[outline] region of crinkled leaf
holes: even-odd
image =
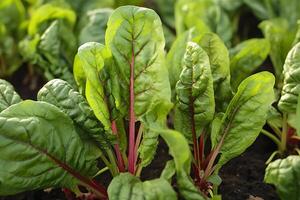
[[[235,78],[231,79],[231,83],[234,89],[236,89],[241,82],[247,77],[249,76],[264,62],[268,55],[270,50],[270,42],[266,39],[250,39],[241,43],[236,46],[230,51],[231,55],[231,60],[230,64],[231,76]]]
[[[134,102],[134,111],[137,120],[148,111],[149,111],[158,99],[162,99],[169,100],[171,95],[168,78],[168,71],[164,64],[164,44],[165,42],[161,22],[159,16],[152,10],[145,8],[141,8],[133,6],[123,6],[115,10],[109,19],[106,32],[106,45],[111,51],[114,61],[114,66],[117,72],[113,75],[118,78],[122,100],[126,103],[123,108],[128,111],[129,103],[129,91],[130,79],[133,78]],[[131,75],[131,71],[133,71],[133,75]]]
[[[195,133],[199,136],[203,128],[213,119],[215,106],[214,97],[213,84],[213,80],[212,75],[210,70],[210,66],[209,59],[206,53],[200,46],[193,42],[189,42],[186,48],[186,52],[184,56],[183,67],[181,74],[178,81],[176,85],[176,102],[174,122],[175,129],[181,132],[187,138],[191,140],[193,134],[192,132],[195,128]]]
[[[54,21],[46,30],[41,37],[37,50],[36,50],[38,54],[40,59],[37,63],[45,72],[45,76],[50,80],[54,78],[60,78],[67,81],[75,87],[75,82],[71,70],[71,66],[69,58],[74,55],[75,46],[74,42],[76,41],[75,37],[72,32],[64,27],[63,23],[58,21]],[[63,54],[65,49],[67,52]],[[64,37],[68,35],[68,38]]]
[[[98,10],[93,10],[89,12],[88,13],[89,20],[85,26],[81,29],[79,36],[79,45],[83,44],[87,42],[98,42],[103,44],[105,41],[105,32],[107,24],[108,19],[113,11],[110,9],[96,9]]]
[[[75,123],[75,125],[84,130],[86,135],[82,135],[82,138],[87,138],[91,137],[101,144],[101,147],[107,147],[109,144],[108,138],[110,135],[107,136],[103,126],[97,119],[94,114],[92,110],[83,96],[73,89],[72,86],[65,81],[57,79],[54,79],[46,84],[39,92],[37,98],[40,101],[44,101],[54,105],[59,108],[71,118]]]
[[[182,61],[185,53],[186,47],[188,42],[192,41],[193,39],[196,35],[195,31],[193,29],[189,29],[191,30],[186,31],[178,36],[177,37],[167,55],[166,59],[166,63],[168,68],[169,74],[169,79],[172,92],[172,99],[175,100],[175,87],[181,73],[182,69]]]
[[[0,112],[1,112],[10,106],[14,104],[16,104],[22,101],[22,100],[19,95],[19,94],[15,92],[14,87],[8,82],[2,79],[0,79]]]
[[[273,75],[268,72],[262,72],[251,76],[244,80],[240,85],[237,92],[231,101],[222,120],[222,126],[219,132],[217,136],[212,136],[212,138],[219,138],[212,141],[212,146],[214,147],[221,142],[220,154],[221,153],[218,163],[218,169],[228,161],[244,152],[256,139],[266,121],[268,109],[270,108],[271,104],[274,100],[274,93],[273,88],[275,80]],[[250,113],[252,117],[248,117]]]
[[[94,148],[85,148],[87,147],[76,133],[75,128],[70,118],[68,117],[56,107],[50,104],[43,102],[36,102],[27,100],[10,107],[0,113],[0,167],[0,195],[10,195],[28,190],[41,189],[52,187],[62,187],[73,188],[81,181],[76,178],[79,175],[87,177],[93,177],[97,172],[96,162],[98,151]]]
[[[264,181],[267,183],[275,185],[277,191],[281,200],[300,200],[300,178],[299,180],[300,172],[300,158],[297,154],[297,156],[293,155],[288,157],[284,159],[278,159],[271,163],[267,166]]]
[[[108,188],[108,195],[110,200],[130,199],[139,200],[176,200],[177,198],[176,193],[171,186],[166,180],[161,178],[148,181],[141,182],[138,178],[129,173],[122,173],[114,178],[110,184]]]
[[[283,67],[283,73],[284,81],[280,99],[278,105],[279,109],[283,112],[288,113],[295,113],[297,104],[298,96],[300,93],[300,54],[299,56],[300,50],[300,43],[298,43],[291,49],[285,61],[285,63]]]
[[[230,68],[229,53],[225,45],[218,35],[211,33],[206,33],[196,39],[198,44],[205,50],[209,58],[211,71],[213,77],[214,95],[215,93],[216,111],[225,111],[227,106],[229,102],[232,97],[232,93],[230,83]]]

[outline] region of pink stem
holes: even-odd
[[[135,163],[137,163],[138,153],[138,149],[141,141],[143,129],[142,131],[143,127],[143,125],[141,124],[139,129],[135,144],[135,151],[134,149],[135,155]]]
[[[114,147],[116,154],[118,163],[118,167],[120,172],[125,172],[125,169],[123,157],[122,157],[120,148],[118,143],[117,142],[114,146]],[[113,134],[115,134],[118,138],[118,133],[116,124],[115,119],[113,122],[112,120],[112,124],[111,126]]]
[[[130,66],[130,85],[129,89],[130,95],[129,116],[129,146],[128,165],[128,171],[133,174],[135,173],[135,151],[134,153],[135,145],[135,122],[134,103],[134,58],[134,48],[132,44],[132,56]]]

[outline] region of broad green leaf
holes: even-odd
[[[74,67],[74,73],[75,79],[80,86],[85,88],[85,94],[88,102],[92,109],[93,109],[94,113],[104,126],[106,130],[110,130],[111,126],[110,115],[109,109],[107,103],[107,99],[106,95],[104,91],[104,86],[101,81],[100,77],[100,73],[104,66],[105,59],[108,55],[105,47],[99,43],[93,42],[89,42],[79,47],[78,52],[75,58]]]
[[[249,76],[264,62],[268,55],[270,50],[270,42],[266,39],[249,39],[239,44],[232,49],[231,50],[231,60],[230,64],[231,76],[235,78],[231,79],[231,83],[234,89],[236,89],[241,82],[247,77]]]
[[[38,93],[37,99],[40,101],[44,101],[54,105],[59,108],[71,118],[74,122],[76,126],[85,131],[84,133],[89,135],[82,135],[82,138],[86,138],[91,137],[101,144],[101,147],[106,147],[109,145],[107,136],[102,125],[97,119],[94,114],[92,110],[83,96],[73,89],[72,86],[65,81],[57,79],[55,79],[45,84]]]
[[[293,43],[295,36],[296,32],[290,28],[287,20],[279,18],[274,18],[276,19],[266,20],[264,21],[259,24],[259,28],[261,29],[263,33],[265,38],[268,39],[271,45],[270,54],[271,60],[274,66],[275,73],[276,77],[276,81],[280,83],[282,78],[282,69],[284,62],[285,59]]]
[[[211,71],[213,77],[214,95],[215,93],[216,111],[225,111],[227,106],[229,102],[232,97],[232,93],[230,83],[230,68],[229,53],[225,45],[221,39],[216,34],[212,33],[206,33],[196,39],[197,43],[205,50],[209,58]]]
[[[171,94],[168,78],[168,73],[164,60],[164,46],[165,42],[161,22],[159,16],[152,10],[145,8],[141,8],[133,6],[124,6],[116,9],[111,16],[108,22],[105,39],[106,39],[106,45],[111,51],[114,61],[114,67],[118,73],[113,75],[119,79],[120,90],[122,99],[126,104],[123,109],[128,110],[129,106],[130,79],[133,83],[134,101],[134,110],[137,121],[138,120],[155,105],[156,101],[162,99],[169,101]]]
[[[76,133],[75,128],[70,118],[68,117],[56,107],[50,104],[43,102],[37,102],[28,100],[11,106],[0,113],[0,175],[0,195],[10,195],[28,190],[43,189],[51,187],[66,187],[72,189],[83,180],[78,180],[78,176],[84,176],[88,179],[97,173],[97,166],[96,162],[98,150],[93,148],[83,148],[87,147]]]
[[[299,56],[300,50],[300,43],[297,43],[290,51],[285,61],[285,63],[283,67],[283,73],[284,81],[280,99],[278,105],[279,109],[283,112],[288,113],[295,113],[297,104],[298,96],[300,93],[300,54]]]
[[[195,134],[200,135],[204,127],[213,119],[215,107],[213,85],[213,80],[212,75],[210,70],[210,66],[209,59],[206,53],[200,46],[193,42],[189,42],[186,48],[186,52],[184,56],[183,67],[181,74],[178,81],[176,85],[176,103],[175,110],[174,123],[175,129],[181,132],[184,136],[190,140],[192,139],[193,129],[195,129]]]
[[[268,109],[270,108],[271,104],[274,100],[274,93],[273,88],[275,80],[273,75],[268,72],[260,72],[245,79],[240,85],[237,92],[231,101],[222,120],[222,126],[219,132],[211,132],[219,135],[210,137],[218,139],[212,141],[212,146],[215,147],[221,142],[220,154],[221,153],[218,163],[218,169],[228,161],[244,152],[256,139],[266,121]],[[252,116],[249,118],[249,113]]]
[[[44,26],[41,26],[43,23],[48,22],[51,20],[60,19],[65,20],[71,27],[75,24],[76,20],[76,15],[73,10],[69,9],[70,8],[56,6],[55,4],[44,4],[44,5],[38,8],[33,14],[29,22],[28,29],[28,34],[32,36],[37,33],[44,30],[40,29]]]
[[[148,181],[141,182],[138,178],[129,173],[122,173],[113,179],[108,188],[108,195],[110,200],[130,199],[139,200],[176,200],[177,198],[176,193],[171,186],[166,180],[161,178]]]
[[[217,3],[212,0],[178,0],[175,6],[176,32],[180,34],[189,29],[194,27],[198,32],[202,34],[208,32],[213,32],[218,34],[222,39],[225,43],[229,45],[232,37],[233,29],[229,17],[226,12],[222,10],[222,9]]]
[[[22,100],[19,95],[19,94],[15,92],[14,87],[8,82],[2,79],[0,79],[0,112],[1,112],[10,106],[14,104],[16,104],[22,101]]]
[[[81,29],[79,36],[79,44],[81,45],[87,42],[98,42],[103,44],[105,41],[105,32],[107,24],[108,19],[113,11],[110,9],[96,9],[98,10],[93,10],[88,12],[87,14],[89,19],[88,23]]]
[[[275,185],[277,191],[281,200],[300,200],[300,193],[299,189],[300,181],[299,177],[300,175],[300,157],[297,155],[293,155],[284,159],[280,159],[276,160],[268,165],[266,169],[264,180],[267,183]]]

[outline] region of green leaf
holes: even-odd
[[[274,100],[274,93],[273,88],[275,80],[273,75],[268,72],[260,72],[245,79],[240,85],[237,92],[231,101],[222,120],[222,127],[216,136],[212,136],[210,137],[219,139],[212,141],[212,146],[215,147],[221,142],[220,154],[221,153],[217,166],[218,169],[228,161],[244,152],[256,139],[266,121],[268,109],[270,108],[271,104]]]
[[[186,31],[178,36],[172,45],[170,50],[167,55],[166,59],[166,63],[168,68],[169,74],[169,79],[172,92],[172,99],[175,100],[175,87],[181,73],[182,69],[182,62],[186,49],[187,43],[191,41],[196,35],[194,29],[189,29],[191,30]]]
[[[17,32],[13,32],[20,30],[20,26],[24,21],[26,17],[26,12],[23,4],[21,0],[1,0],[0,5],[0,23],[2,23],[7,26],[9,32],[14,35],[17,35]]]
[[[228,104],[232,97],[232,94],[230,82],[230,68],[229,53],[225,45],[218,35],[211,33],[206,33],[195,39],[200,46],[205,50],[208,55],[210,63],[211,72],[213,77],[213,82],[214,90],[216,105],[216,111],[225,111]]]
[[[300,43],[297,43],[290,51],[285,61],[285,63],[283,67],[283,73],[284,81],[280,99],[278,105],[279,109],[283,112],[288,113],[296,113],[296,108],[297,104],[298,96],[300,93],[300,58],[299,54],[300,50]]]
[[[110,130],[111,126],[110,115],[109,109],[107,103],[107,99],[106,95],[104,91],[104,86],[100,78],[100,73],[102,69],[103,71],[104,66],[105,58],[109,56],[107,53],[105,46],[95,42],[89,42],[79,47],[78,52],[75,58],[74,67],[74,74],[76,82],[78,83],[80,87],[85,87],[85,93],[87,100],[89,104],[93,110],[95,115],[105,128],[105,130]]]
[[[1,112],[10,106],[14,104],[16,104],[22,101],[22,100],[19,95],[15,92],[14,87],[8,82],[2,79],[0,79],[0,112]]]
[[[147,113],[142,119],[142,124],[144,132],[142,140],[138,150],[139,154],[139,158],[141,159],[140,165],[144,167],[150,164],[154,157],[155,156],[158,144],[158,139],[159,133],[158,133],[154,131],[149,127],[153,127],[153,126],[161,128],[166,128],[166,122],[167,116],[173,106],[174,105],[170,102],[166,101],[159,101],[155,106],[154,105],[152,110]]]
[[[176,32],[180,34],[189,29],[194,27],[198,32],[202,34],[208,32],[213,32],[219,35],[226,44],[230,44],[230,41],[232,37],[233,31],[232,25],[231,25],[229,17],[225,11],[223,11],[221,7],[217,3],[212,0],[178,0],[175,6]]]
[[[114,61],[114,66],[116,70],[116,74],[113,75],[118,78],[122,100],[127,104],[124,106],[124,110],[128,111],[129,105],[129,93],[130,79],[133,79],[134,103],[134,111],[137,120],[154,107],[157,101],[162,99],[169,101],[171,94],[168,78],[168,71],[164,64],[164,46],[165,42],[161,22],[159,16],[152,10],[145,8],[141,8],[133,6],[124,6],[116,9],[111,16],[108,22],[106,33],[106,45],[111,51]]]
[[[32,36],[37,33],[45,31],[41,29],[43,27],[42,24],[51,20],[60,19],[65,20],[71,27],[75,24],[76,20],[76,15],[73,10],[70,9],[65,7],[60,7],[54,4],[44,4],[44,5],[38,8],[33,14],[29,22],[28,27],[28,34]]]
[[[236,89],[241,82],[247,77],[249,76],[264,62],[268,55],[270,50],[270,44],[268,40],[266,39],[249,39],[239,44],[232,49],[231,50],[231,63],[230,61],[231,76],[235,78],[231,79],[231,83],[234,89]]]
[[[82,180],[78,180],[79,176],[83,176],[87,178],[94,176],[97,172],[96,162],[98,150],[93,148],[84,148],[84,143],[77,134],[70,118],[53,105],[43,102],[37,102],[28,100],[11,106],[0,113],[0,167],[0,195],[9,195],[29,190],[42,189],[52,187],[66,187],[72,189],[78,184],[82,184]]]
[[[166,179],[169,182],[171,182],[172,178],[175,174],[176,173],[175,169],[175,165],[174,160],[170,160],[166,163],[165,167],[162,172],[160,178]]]
[[[185,56],[184,54],[183,69],[176,85],[176,91],[177,99],[175,109],[174,125],[176,130],[180,131],[187,138],[191,141],[193,133],[192,130],[195,129],[195,134],[200,135],[204,127],[213,119],[215,106],[214,98],[213,85],[213,80],[212,75],[210,70],[210,66],[209,59],[206,53],[200,46],[193,42],[189,42],[187,46]]]
[[[264,181],[267,183],[275,185],[277,191],[281,200],[299,200],[300,198],[299,188],[300,182],[299,178],[300,174],[300,158],[297,154],[297,156],[293,155],[288,157],[284,159],[280,159],[276,160],[268,165],[266,169]]]
[[[75,87],[76,86],[74,80],[71,70],[71,62],[68,57],[73,57],[75,52],[74,52],[76,45],[75,41],[76,41],[75,37],[71,31],[66,28],[62,22],[58,21],[54,21],[46,30],[41,37],[38,45],[36,50],[39,57],[37,63],[44,71],[46,77],[49,80],[56,78],[59,78],[67,81]]]
[[[282,123],[283,119],[282,120],[282,115],[275,107],[271,106],[268,111],[267,116],[267,120],[268,124],[269,124],[276,127],[280,128],[282,127]]]
[[[139,200],[176,200],[177,198],[176,193],[171,186],[166,180],[161,178],[148,181],[141,182],[138,178],[129,173],[122,173],[113,179],[108,188],[108,195],[110,200],[130,199]]]
[[[271,45],[270,54],[271,60],[274,66],[275,73],[277,82],[281,82],[282,76],[282,67],[284,63],[284,61],[293,43],[295,36],[296,32],[290,28],[287,20],[279,18],[274,18],[276,19],[266,20],[264,21],[259,24],[259,28],[261,29],[263,33],[265,38],[268,39]]]
[[[152,128],[152,130],[160,134],[167,144],[169,148],[169,151],[172,156],[174,160],[176,172],[176,178],[179,191],[182,197],[187,200],[203,200],[205,199],[202,195],[200,191],[196,188],[192,180],[189,175],[191,166],[191,154],[188,143],[182,134],[176,131],[165,129],[158,129]]]
[[[109,18],[112,13],[112,9],[98,9],[96,10],[92,10],[87,13],[89,20],[85,26],[81,29],[79,36],[79,45],[83,44],[87,42],[95,42],[104,43],[105,41],[105,32],[107,24],[107,22]]]
[[[92,110],[83,96],[73,89],[72,86],[65,81],[57,79],[55,79],[45,84],[38,93],[37,99],[40,101],[44,101],[56,106],[69,116],[74,122],[76,126],[85,131],[84,134],[86,135],[82,135],[82,138],[87,138],[91,137],[92,138],[101,144],[101,147],[106,147],[109,145],[108,138],[110,135],[107,136],[103,126],[97,119],[94,114]]]

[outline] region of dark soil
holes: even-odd
[[[259,136],[255,143],[244,153],[240,156],[232,160],[222,168],[220,174],[223,181],[220,187],[220,192],[222,195],[222,200],[245,200],[252,196],[255,197],[259,197],[265,200],[275,200],[279,199],[274,188],[270,185],[264,183],[263,180],[266,166],[265,162],[269,157],[275,149],[273,143],[269,139],[264,136]]]

